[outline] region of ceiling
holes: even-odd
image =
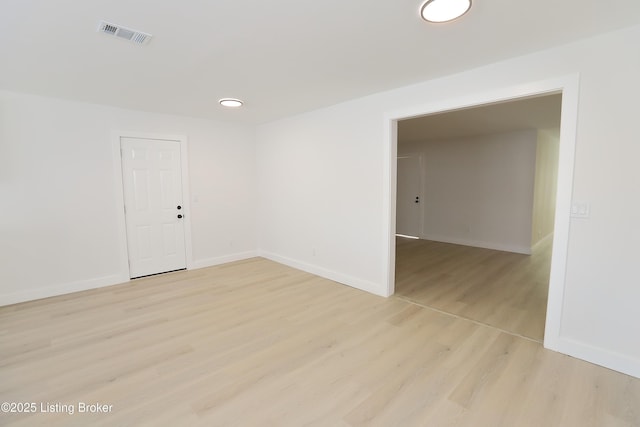
[[[532,129],[546,129],[559,130],[560,126],[562,94],[557,94],[525,98],[513,101],[495,103],[482,106],[429,115],[400,121],[398,125],[398,143],[435,140],[443,140]]]
[[[640,23],[640,3],[636,0],[610,0],[604,3],[593,0],[476,0],[468,14],[449,24],[427,24],[419,18],[418,10],[422,0],[275,0],[250,2],[239,0],[90,0],[0,0],[0,88],[135,109],[257,124],[374,93],[419,82]],[[100,19],[154,35],[152,41],[143,47],[96,32]],[[241,110],[228,111],[217,105],[218,98],[239,97],[247,103]]]

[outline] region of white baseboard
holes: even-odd
[[[425,234],[420,237],[421,239],[454,244],[483,248],[502,251],[518,253],[527,255],[531,255],[532,252],[531,247],[490,242],[459,238]]]
[[[557,351],[564,354],[613,370],[638,378],[640,378],[640,360],[624,355],[564,337],[560,337],[557,342]]]
[[[92,289],[113,285],[129,281],[129,277],[120,275],[111,275],[103,277],[50,286],[37,288],[30,290],[0,295],[0,306],[8,305],[72,293]]]
[[[321,267],[304,262],[269,252],[260,251],[258,255],[267,259],[325,278],[375,295],[386,297],[386,289],[375,283]]]
[[[189,269],[196,269],[209,267],[231,262],[242,260],[259,256],[257,250],[250,250],[252,251],[241,252],[207,259],[195,260],[189,264]]]
[[[6,294],[0,294],[0,306],[8,305],[62,295],[86,290],[100,288],[130,281],[127,271],[122,274],[118,274],[97,278],[50,286]],[[189,264],[189,269],[194,269],[207,267],[240,260],[258,256],[257,251],[249,251],[213,258],[195,261]]]

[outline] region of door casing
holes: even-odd
[[[126,282],[130,280],[129,271],[129,257],[127,240],[122,172],[121,138],[136,138],[175,141],[180,143],[182,193],[183,197],[182,212],[183,210],[186,263],[187,270],[193,269],[193,256],[191,226],[191,217],[188,162],[187,153],[187,137],[183,135],[162,134],[125,131],[113,131],[111,136],[112,146],[112,153],[114,169],[115,203],[118,221],[119,262],[119,272],[120,282]]]
[[[180,144],[176,141],[143,139],[139,138],[121,138],[121,154],[123,169],[123,185],[125,200],[125,212],[129,258],[129,276],[133,278],[179,270],[186,269],[186,257],[184,241],[184,217],[182,208],[183,200],[181,178]],[[144,153],[143,159],[137,155]]]
[[[383,252],[382,256],[386,283],[385,295],[390,296],[395,292],[395,247],[397,158],[397,129],[399,120],[465,108],[555,93],[562,93],[562,108],[556,205],[553,247],[545,328],[544,347],[567,354],[575,354],[570,345],[562,339],[561,330],[569,236],[571,219],[570,215],[572,196],[579,96],[579,73],[551,79],[526,83],[442,100],[424,105],[408,106],[404,109],[387,112],[384,117],[383,222]]]
[[[417,169],[414,173],[417,180],[414,184],[417,187],[415,192],[419,199],[416,205],[413,200],[407,200],[405,205],[408,209],[412,208],[417,213],[418,217],[415,226],[415,230],[410,231],[407,229],[398,231],[396,228],[396,233],[398,233],[415,237],[422,238],[423,234],[424,208],[423,179],[423,171],[422,169],[424,164],[422,155],[418,153],[413,153],[409,154],[397,155],[397,165],[399,171],[400,167],[401,159],[409,159],[417,163]],[[396,227],[400,224],[396,221]]]

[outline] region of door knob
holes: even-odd
[[[419,196],[416,196],[415,203],[419,203]]]
[[[179,219],[183,218],[183,215],[179,214],[177,216],[178,220]]]
[[[181,205],[178,205],[177,208],[179,210],[182,208]]]

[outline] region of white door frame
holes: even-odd
[[[418,159],[419,168],[418,172],[419,180],[418,189],[419,187],[418,194],[420,203],[419,204],[419,213],[420,217],[419,220],[417,238],[418,236],[421,240],[424,236],[424,218],[425,214],[424,205],[424,176],[425,178],[423,167],[424,169],[424,157],[422,152],[412,152],[397,156],[396,157],[396,171],[397,169],[397,159],[403,157],[414,157]],[[397,191],[397,180],[396,182],[396,193]],[[397,179],[397,173],[396,176]],[[395,235],[395,229],[394,232]]]
[[[430,104],[413,106],[400,110],[386,113],[384,119],[384,195],[383,204],[384,226],[383,235],[384,249],[383,258],[386,276],[386,296],[392,295],[395,290],[395,245],[397,129],[398,120],[510,100],[526,97],[562,92],[562,111],[560,135],[557,192],[554,233],[544,343],[544,347],[558,351],[561,344],[561,330],[570,224],[570,210],[572,198],[574,165],[577,125],[579,89],[579,75],[575,74],[562,77],[492,90],[488,92],[471,94],[453,99],[441,100]]]
[[[187,156],[187,137],[183,135],[160,134],[125,131],[112,131],[112,150],[114,170],[115,192],[115,203],[118,222],[118,242],[120,250],[119,263],[119,270],[120,282],[126,282],[130,280],[129,269],[129,258],[127,240],[126,223],[124,207],[124,196],[122,172],[121,138],[134,138],[158,140],[173,141],[179,142],[181,159],[181,175],[182,185],[185,244],[186,266],[188,270],[193,268],[193,258],[191,228],[191,212],[190,205],[188,161]]]

